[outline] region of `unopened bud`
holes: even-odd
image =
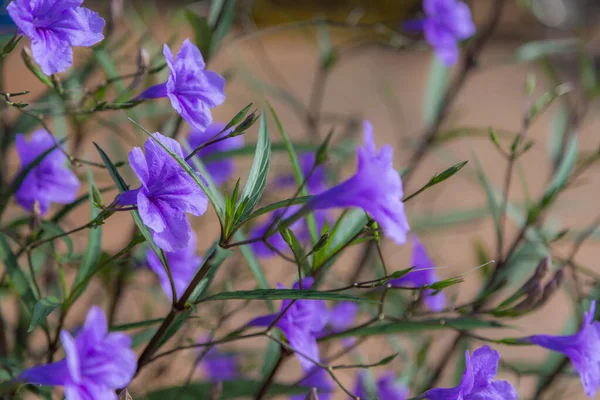
[[[149,69],[150,65],[150,55],[147,50],[143,47],[140,47],[138,51],[137,60],[137,64],[138,70],[143,71],[145,71]]]
[[[525,312],[531,310],[542,298],[543,294],[543,290],[541,285],[538,281],[535,285],[530,288],[526,294],[526,298],[515,306],[511,309],[517,313]]]
[[[530,291],[532,287],[539,283],[547,274],[550,269],[552,263],[551,258],[548,256],[539,261],[538,265],[535,270],[534,273],[526,283],[522,287],[519,292],[525,293]]]
[[[564,276],[564,272],[563,267],[557,270],[552,278],[543,289],[543,294],[539,302],[536,304],[536,308],[542,306],[549,299],[551,295],[555,293],[562,283]]]
[[[247,116],[234,130],[230,135],[231,136],[237,136],[242,134],[251,127],[253,126],[256,121],[257,121],[258,117],[255,112],[253,112]]]
[[[55,88],[53,83],[48,76],[44,74],[40,68],[34,60],[31,52],[28,47],[23,47],[21,54],[22,59],[27,68],[43,83],[52,88]]]
[[[133,400],[131,395],[129,393],[127,388],[125,388],[119,393],[118,400]]]

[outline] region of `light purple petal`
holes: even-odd
[[[155,85],[148,88],[141,93],[137,98],[146,100],[149,99],[154,99],[168,97],[167,88],[167,82]]]
[[[45,365],[37,366],[26,369],[18,376],[17,380],[28,383],[33,384],[53,386],[64,385],[72,380],[66,360],[61,360],[61,361]]]
[[[187,246],[191,238],[191,225],[185,213],[180,211],[170,210],[169,213],[163,215],[165,223],[165,228],[159,232],[154,232],[153,238],[157,246],[166,251],[173,252]]]
[[[82,380],[81,373],[81,364],[80,357],[75,339],[71,336],[69,332],[63,329],[60,334],[60,339],[66,354],[66,360],[72,381],[78,383]]]

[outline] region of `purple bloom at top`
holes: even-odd
[[[370,394],[365,384],[366,372],[361,370],[357,375],[357,382],[353,394],[361,399],[366,399],[375,398],[379,400],[406,400],[409,396],[409,391],[406,386],[395,382],[395,377],[393,372],[386,372],[376,381],[375,388],[376,393]]]
[[[323,330],[329,318],[325,301],[321,300],[296,300],[293,304],[278,321],[275,326],[281,329],[293,349],[315,361],[319,361],[319,351],[316,339],[317,334]],[[293,300],[283,300],[281,307],[280,312],[256,318],[249,323],[250,326],[269,326],[275,321],[282,311],[286,309]],[[314,365],[314,363],[296,352],[297,357],[305,371],[309,371]],[[307,277],[302,280],[302,290],[309,289],[315,280],[311,277]],[[299,289],[299,285],[297,281],[292,289]],[[286,289],[283,285],[278,284],[278,289]]]
[[[141,218],[144,223],[153,233],[153,238],[157,246],[168,252],[173,252],[187,247],[192,237],[192,230],[186,212],[199,217],[206,211],[208,200],[203,191],[178,163],[152,138],[148,138],[144,145],[145,153],[138,147],[134,147],[129,155],[129,163],[141,182],[141,188],[124,192],[119,195],[118,200],[119,205],[129,205],[136,204]],[[152,136],[180,157],[184,157],[180,144],[174,140],[156,132]]]
[[[235,355],[221,352],[217,348],[217,346],[213,346],[204,356],[200,362],[199,365],[208,377],[209,380],[213,382],[232,380],[239,377],[239,370]],[[210,337],[205,337],[201,342],[205,342],[210,340]]]
[[[60,338],[67,357],[63,360],[49,364],[30,368],[23,371],[17,379],[32,384],[55,386],[64,386],[66,400],[103,399],[118,399],[114,390],[126,387],[135,375],[137,364],[136,355],[131,349],[131,338],[126,334],[117,332],[109,333],[106,319],[102,310],[94,305],[88,312],[84,326],[79,331],[75,339],[65,330],[61,331]]]
[[[191,238],[185,248],[179,249],[173,252],[165,252],[168,263],[174,283],[177,298],[181,297],[195,275],[202,262],[202,258],[196,254],[197,238],[195,233],[191,230]],[[152,249],[148,248],[146,257],[149,268],[158,275],[163,292],[171,299],[172,293],[168,276],[162,264]]]
[[[80,183],[75,173],[65,166],[67,158],[61,150],[57,148],[43,158],[41,162],[30,170],[16,192],[16,202],[28,211],[32,211],[35,201],[39,203],[41,216],[46,214],[52,202],[63,204],[71,203],[75,200]],[[55,146],[55,142],[50,133],[44,130],[38,130],[33,132],[28,142],[23,134],[16,135],[15,142],[18,155],[21,162],[21,171],[31,164],[38,157],[48,150]]]
[[[219,136],[215,136],[224,129],[226,125],[222,123],[213,123],[205,130],[193,129],[190,133],[188,140],[190,146],[193,150],[206,142],[226,136],[234,129],[232,128],[223,132]],[[235,169],[234,161],[230,159],[224,159],[220,160],[204,162],[207,171],[210,175],[215,185],[219,186],[229,180],[233,174]],[[212,144],[204,148],[197,153],[197,156],[201,158],[217,153],[231,150],[243,147],[244,141],[242,134]],[[193,166],[192,159],[188,162]]]
[[[584,320],[582,326],[576,334],[565,336],[537,335],[526,338],[524,340],[545,348],[562,353],[569,357],[574,367],[578,372],[585,392],[588,397],[594,398],[600,386],[600,322],[594,321],[596,308],[596,301],[593,301],[588,312],[584,314]]]
[[[326,172],[325,171],[324,165],[318,165],[310,175],[310,173],[313,168],[315,161],[315,153],[304,153],[299,156],[299,161],[302,172],[305,179],[308,178],[306,185],[309,194],[314,195],[318,194],[326,190],[327,186]],[[293,174],[287,174],[279,177],[274,182],[276,186],[283,187],[296,187],[297,183]]]
[[[457,0],[424,0],[423,4],[426,17],[422,22],[422,26],[424,31],[426,40],[432,45],[439,60],[446,66],[452,66],[458,61],[459,53],[458,42],[472,36],[476,30],[469,7],[461,1]]]
[[[138,98],[143,99],[150,99],[168,97],[173,108],[194,128],[202,131],[208,128],[212,122],[212,115],[210,109],[222,104],[225,100],[225,79],[213,71],[205,70],[205,62],[199,49],[187,38],[183,43],[175,59],[169,47],[165,44],[163,50],[164,57],[170,70],[170,75],[167,82],[147,88]]]
[[[67,70],[72,65],[73,59],[72,46],[91,46],[101,41],[104,37],[102,33],[105,22],[98,14],[82,6],[83,0],[14,0],[7,7],[7,12],[14,21],[21,33],[30,38],[33,57],[45,74],[49,75]]]
[[[402,181],[399,174],[393,167],[393,150],[391,146],[385,144],[378,152],[375,145],[371,123],[364,121],[364,147],[357,147],[357,156],[358,162],[357,171],[354,176],[316,196],[308,202],[307,206],[315,210],[335,208],[358,207],[370,214],[388,236],[399,244],[405,244],[407,233],[410,229],[404,210]]]
[[[462,380],[458,386],[453,388],[440,388],[432,389],[427,391],[418,398],[430,400],[517,400],[517,393],[513,386],[507,381],[494,381],[497,371],[498,363],[500,359],[499,353],[486,345],[474,351],[471,358],[468,349],[465,354],[466,360],[466,368],[463,374]]]
[[[439,280],[435,272],[435,265],[429,256],[426,249],[416,236],[412,235],[411,239],[412,243],[412,261],[411,266],[416,268],[404,276],[390,281],[391,286],[403,286],[408,285],[416,287],[420,287],[426,285],[431,285]],[[435,312],[441,312],[445,306],[445,296],[441,291],[434,295],[434,290],[429,289],[424,291],[424,301],[428,308]]]
[[[335,387],[328,373],[324,369],[314,366],[313,366],[299,382],[297,386],[306,387],[310,389],[304,394],[294,395],[289,397],[290,400],[304,400],[306,396],[313,388],[317,389],[319,400],[328,400],[332,398]]]

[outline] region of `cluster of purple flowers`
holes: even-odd
[[[166,253],[177,297],[183,294],[203,260],[196,253],[197,239],[186,214],[202,216],[208,207],[207,197],[195,181],[165,150],[162,145],[181,158],[186,157],[179,143],[156,132],[145,143],[144,150],[135,146],[129,155],[129,163],[140,181],[140,187],[120,194],[117,199],[119,205],[136,205],[143,223],[152,231],[154,242]],[[393,165],[393,149],[388,144],[377,150],[371,124],[364,121],[364,145],[357,148],[357,169],[353,177],[328,188],[324,167],[315,165],[315,154],[302,154],[301,164],[311,198],[305,206],[315,213],[319,229],[325,223],[330,209],[355,207],[364,210],[395,243],[405,244],[410,229],[404,208],[402,179]],[[34,384],[64,386],[66,399],[116,399],[115,390],[127,386],[135,375],[137,365],[130,338],[122,333],[109,333],[106,318],[100,308],[93,306],[76,338],[64,330],[59,334],[66,358],[60,361],[23,370],[18,380]],[[137,97],[142,100],[168,97],[172,106],[192,128],[189,138],[190,146],[196,148],[214,139],[225,139],[200,150],[198,157],[204,158],[218,152],[231,150],[243,146],[242,137],[229,137],[224,124],[213,122],[211,109],[225,102],[225,79],[213,71],[208,71],[201,51],[186,38],[175,58],[167,44],[162,51],[171,74],[166,82],[146,89]],[[84,0],[13,0],[6,9],[21,33],[30,38],[33,57],[46,75],[64,71],[72,65],[72,46],[93,46],[103,39],[104,20],[96,13],[81,6]],[[296,354],[305,374],[299,385],[317,388],[323,399],[329,399],[334,387],[325,370],[314,366],[320,359],[317,338],[349,329],[360,311],[355,303],[339,303],[329,310],[324,300],[284,300],[278,313],[259,317],[249,322],[248,326],[274,326],[281,330]],[[16,135],[16,147],[23,169],[29,169],[16,193],[16,201],[27,210],[46,214],[52,204],[74,202],[80,184],[76,175],[65,166],[67,157],[49,132],[38,130],[27,141],[23,135]],[[571,336],[534,335],[521,340],[567,355],[579,375],[586,394],[592,399],[600,387],[600,323],[594,321],[596,305],[594,301],[579,331]],[[500,354],[485,346],[465,355],[465,369],[460,384],[453,388],[433,388],[418,397],[433,400],[517,399],[517,392],[509,382],[495,380]],[[442,62],[447,65],[456,64],[459,54],[458,42],[473,36],[475,29],[469,7],[459,0],[424,0],[425,17],[418,25]],[[437,282],[434,263],[418,239],[412,235],[412,272],[389,283],[393,286],[421,287]],[[375,397],[384,400],[406,399],[409,395],[407,387],[397,382],[393,373],[382,374],[373,387],[367,387],[365,374],[358,373],[354,393],[361,398]],[[234,379],[239,373],[235,357],[212,348],[206,355],[202,365],[212,381]],[[231,178],[235,168],[231,160],[207,161],[207,171],[217,186]],[[156,255],[148,251],[147,264],[158,276],[165,295],[172,296],[169,279]],[[285,250],[285,242],[277,233],[265,243],[253,245],[255,252],[263,256],[272,255],[272,249]],[[423,293],[426,306],[436,312],[443,310],[446,301],[443,294],[428,290]],[[274,219],[288,217],[301,207],[295,206],[273,214],[269,222],[254,229],[250,237],[262,237]],[[307,222],[300,220],[290,227],[302,242],[308,239]],[[294,284],[293,289],[309,289],[315,281],[308,277]],[[275,182],[279,186],[290,185],[293,181],[286,175]]]

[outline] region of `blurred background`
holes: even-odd
[[[407,167],[425,132],[439,117],[436,111],[448,85],[463,71],[462,63],[447,71],[439,65],[420,34],[403,31],[404,22],[422,16],[420,0],[218,0],[224,4],[220,15],[211,15],[212,1],[86,1],[85,5],[110,19],[109,44],[99,51],[76,49],[77,70],[91,70],[84,80],[65,81],[65,87],[93,87],[110,77],[140,70],[140,48],[148,52],[151,66],[160,65],[163,42],[177,50],[183,38],[192,37],[202,49],[202,31],[194,16],[225,21],[219,48],[209,48],[208,67],[227,77],[227,102],[213,111],[215,120],[226,122],[250,102],[258,109],[272,103],[290,136],[298,145],[313,149],[333,130],[334,151],[327,167],[333,183],[354,171],[354,145],[361,140],[361,120],[371,120],[378,145],[389,143],[395,148],[395,166]],[[571,92],[552,103],[526,132],[533,147],[518,161],[511,187],[507,228],[509,241],[518,233],[528,201],[538,198],[553,177],[571,142],[575,143],[580,161],[598,153],[600,143],[597,96],[600,92],[597,77],[600,49],[600,3],[596,0],[474,0],[469,2],[479,33],[488,29],[502,2],[499,19],[468,75],[441,118],[436,138],[406,183],[405,193],[414,193],[434,175],[461,161],[469,160],[468,166],[450,180],[431,189],[406,206],[411,225],[440,267],[438,274],[443,280],[466,272],[464,283],[447,288],[447,297],[453,305],[470,301],[482,284],[482,273],[474,268],[497,256],[490,193],[501,191],[507,162],[488,136],[492,128],[505,148],[522,128],[525,109],[532,100],[561,84],[570,83]],[[143,144],[143,135],[133,129],[126,116],[136,119],[150,130],[188,132],[188,126],[176,126],[167,100],[126,111],[109,112],[83,118],[56,117],[48,120],[54,130],[76,138],[69,144],[77,156],[99,162],[92,141],[110,151],[113,160],[124,160],[131,147]],[[598,214],[598,167],[591,165],[584,176],[566,190],[537,228],[550,236],[569,229],[549,250],[529,237],[511,269],[510,282],[523,282],[543,256],[567,257],[577,236]],[[151,272],[138,273],[135,280],[128,278],[135,264],[108,272],[76,307],[83,313],[91,303],[115,307],[113,325],[164,314],[170,307]],[[500,337],[545,333],[557,334],[576,327],[579,310],[573,309],[572,290],[566,285],[539,310],[510,322],[514,329],[483,333]],[[52,99],[42,97],[47,88],[26,70],[17,50],[7,58],[2,74],[4,92],[31,91],[21,99],[43,114],[54,107]],[[359,348],[363,359],[373,362],[390,353],[392,347],[402,355],[386,367],[411,378],[418,372],[408,361],[416,349],[416,339],[402,337],[370,339]],[[133,389],[142,392],[184,381],[194,354],[184,354],[151,367],[135,380]],[[538,348],[497,346],[506,363],[525,370],[553,363],[547,352]],[[103,227],[103,249],[108,253],[119,251],[134,230],[129,215],[117,215]],[[573,260],[590,273],[582,278],[588,292],[593,290],[600,268],[597,264],[600,234],[594,234],[578,251]],[[237,254],[219,272],[219,286],[240,289],[253,288],[252,274]],[[216,217],[209,211],[205,217],[192,219],[202,253],[219,233]],[[365,249],[356,246],[335,264],[334,277],[341,282],[353,277]],[[279,281],[289,286],[296,267],[276,258],[263,263],[271,287]],[[559,377],[553,394],[544,398],[585,399],[578,379]],[[385,243],[384,250],[388,265],[395,270],[409,267],[411,248]],[[263,340],[226,347],[247,354],[244,370],[251,376],[260,362],[258,349],[266,347]],[[510,380],[527,399],[538,384],[536,376],[525,373],[518,377],[507,368],[501,368],[501,377]],[[442,358],[453,335],[448,332],[439,334],[428,350],[429,361]],[[235,320],[223,325],[232,329],[251,316],[267,311],[258,303],[245,308]],[[197,337],[215,322],[199,320],[174,341]],[[89,219],[89,208],[83,207],[64,222],[63,229],[77,227]],[[5,110],[18,131],[30,131],[31,125],[13,109]],[[273,154],[273,177],[289,168],[286,153]],[[144,76],[136,90],[166,80],[167,70]],[[251,160],[251,151],[237,158],[237,175],[245,179]],[[292,359],[279,377],[292,383],[301,373]],[[13,152],[4,162],[5,176],[13,176],[19,164]],[[442,383],[451,385],[458,363],[453,359],[444,371]],[[528,74],[536,76],[536,88],[530,97],[523,91]],[[267,191],[265,202],[284,199],[284,192]],[[73,236],[74,245],[84,249],[87,235]],[[110,186],[109,175],[95,177],[99,187]],[[248,146],[256,142],[256,128],[244,136]],[[359,274],[368,280],[374,273],[369,263]],[[354,371],[342,375],[343,382],[353,387]],[[122,173],[134,185],[136,177],[128,169]],[[280,142],[276,129],[270,128],[272,142]],[[26,214],[14,206],[15,219]],[[109,283],[119,282],[118,295]],[[224,187],[231,192],[235,180]],[[116,194],[108,190],[105,200]],[[0,22],[12,29],[3,17]]]

